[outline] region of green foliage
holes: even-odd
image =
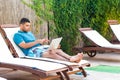
[[[120,16],[120,7],[119,9],[120,5],[120,0],[112,0],[111,2],[111,6],[109,14],[108,19],[113,19],[120,20],[119,18]]]
[[[40,20],[40,21],[42,20],[49,21],[47,20],[52,20],[53,16],[52,15],[52,0],[31,0],[31,4],[27,3],[26,1],[22,0],[23,3],[32,8],[35,12],[37,16]]]
[[[108,39],[112,38],[111,37],[111,32],[109,32],[109,27],[107,21],[107,20],[111,19],[115,19],[120,21],[119,16],[120,18],[120,0],[31,0],[32,3],[31,4],[27,4],[24,0],[23,2],[27,5],[33,9],[38,17],[39,20],[37,21],[39,25],[41,21],[41,20],[45,20],[45,21],[49,22],[50,28],[50,32],[52,32],[52,34],[56,33],[58,37],[63,37],[62,44],[61,42],[62,48],[63,50],[68,53],[71,54],[72,48],[78,43],[80,35],[78,29],[80,27],[91,27],[91,28],[96,30],[99,32]]]
[[[80,9],[79,4],[80,6],[80,0],[54,0],[53,12],[54,14],[54,22],[56,27],[55,31],[60,38],[62,35],[63,39],[61,45],[62,45],[62,49],[66,52],[70,54],[72,53],[72,48],[78,43],[78,39],[79,33],[78,28],[80,24]]]
[[[82,20],[81,27],[92,27],[92,29],[94,29],[101,33],[102,35],[109,39],[112,36],[109,30],[109,26],[107,22],[108,19],[118,19],[120,15],[119,12],[120,14],[120,7],[119,9],[120,3],[120,1],[118,0],[111,0],[113,1],[109,0],[83,0],[85,1],[81,0],[82,5],[80,5],[84,8],[81,8],[82,10],[81,16]]]
[[[107,15],[109,11],[109,7],[108,4],[109,6],[109,1],[105,0],[96,0],[92,1],[94,0],[91,0],[87,1],[89,0],[84,0],[84,2],[82,2],[82,7],[85,7],[83,8],[82,9],[82,15],[81,13],[82,21],[81,26],[84,27],[91,27],[96,30],[98,31],[105,36],[108,29],[105,28],[106,24],[105,23],[107,20]]]

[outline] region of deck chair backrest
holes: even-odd
[[[113,32],[119,41],[120,41],[120,24],[115,24],[117,25],[110,25],[111,28]]]
[[[9,51],[8,47],[5,42],[1,34],[0,35],[0,51],[1,55],[0,53],[0,58],[6,58],[4,59],[13,58],[13,56],[11,54],[10,49]]]
[[[108,41],[95,30],[90,30],[88,31],[82,31],[82,33],[92,41],[99,46],[105,47],[110,45],[111,47],[111,43]]]
[[[17,53],[19,57],[24,57],[25,55],[24,54],[16,44],[14,43],[13,38],[14,34],[20,29],[19,26],[16,25],[15,27],[13,24],[13,28],[11,24],[11,26],[8,25],[4,27],[3,25],[2,28],[3,29],[5,33],[4,36],[5,36],[9,39],[12,44],[12,45],[15,49],[15,50]]]

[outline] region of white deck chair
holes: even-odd
[[[117,39],[120,41],[120,24],[113,24],[115,25],[110,25],[110,27],[112,30]]]
[[[87,52],[91,52],[91,54],[93,50],[93,52],[96,51],[107,51],[105,50],[116,52],[120,52],[120,45],[118,44],[113,44],[111,43],[102,36],[95,30],[85,30],[87,31],[84,30],[82,31],[80,32],[82,32],[84,36],[86,36],[91,43],[92,44],[88,46],[84,46],[83,49],[82,47],[83,51]]]
[[[68,70],[69,69],[66,65],[55,63],[43,61],[38,60],[28,59],[14,58],[11,54],[11,53],[8,48],[5,42],[4,41],[4,40],[1,35],[0,33],[0,52],[1,50],[0,55],[1,55],[0,58],[0,67],[9,68],[21,70],[25,71],[30,72],[37,75],[41,77],[47,77],[49,73],[57,73]],[[66,64],[72,67],[78,67],[78,65],[74,63],[67,62],[63,62]]]
[[[20,49],[14,42],[13,39],[13,35],[19,30],[19,26],[17,25],[4,25],[2,26],[1,26],[4,31],[5,34],[3,34],[4,37],[9,39],[10,40],[10,44],[11,42],[13,46],[14,47],[16,52],[19,58],[20,57],[25,57],[30,58],[24,55],[24,54]],[[84,60],[83,60],[78,64],[82,65],[86,65],[90,64],[88,61]],[[5,35],[6,35],[6,36],[5,37]],[[37,59],[37,58],[36,57],[36,59]]]
[[[13,25],[7,24],[9,25],[4,25],[0,26],[3,28],[1,29],[5,31],[4,32],[3,37],[7,38],[11,41],[8,43],[12,43],[13,47],[14,47],[16,52],[19,58],[20,57],[26,57],[22,51],[20,49],[14,42],[13,39],[13,35],[19,30],[19,26],[17,25]],[[80,64],[83,63],[88,63],[88,61],[82,60],[80,63]],[[2,31],[1,30],[1,32],[2,32]]]
[[[30,58],[31,59],[36,61],[36,59],[41,61],[46,61],[50,63],[51,62],[51,63],[61,64],[61,65],[64,65],[64,66],[67,65],[67,67],[69,67],[73,65],[70,65],[68,63],[70,63],[71,64],[71,62],[66,62],[66,61],[59,61],[59,60],[48,59],[48,58],[35,58],[33,59],[33,58]],[[73,67],[74,70],[74,67],[77,67],[77,68],[79,67],[82,68],[82,66],[89,66],[91,64],[88,61],[83,60],[78,64],[76,66],[74,65],[74,67]],[[11,36],[9,37],[12,43],[13,42],[14,45],[15,45],[14,47],[15,47],[15,49],[18,49],[18,51],[20,50],[20,52],[17,52],[20,53],[19,57],[25,57],[25,55],[22,53],[22,51],[16,46],[16,44],[14,44],[13,39],[11,38]],[[9,34],[8,35],[10,35],[10,34],[13,35],[12,33],[14,32],[14,29],[16,31],[16,29],[18,30],[19,28],[4,28],[5,31],[8,31]],[[84,69],[82,69],[84,76],[86,76],[86,73],[85,72]],[[12,30],[12,32],[9,32],[9,30]],[[21,56],[21,54],[23,55]],[[27,58],[29,58],[28,56]],[[73,73],[73,70],[72,73]],[[12,36],[13,37],[13,36]],[[16,51],[17,51],[17,50]],[[73,64],[73,63],[72,63]],[[76,63],[75,63],[76,64]]]
[[[53,60],[51,59],[48,60],[52,60],[50,61],[46,61],[47,59],[45,58],[43,59],[42,57],[43,60],[28,59],[24,58],[14,58],[11,54],[11,53],[6,44],[4,41],[4,40],[1,35],[0,33],[0,52],[1,50],[0,55],[1,55],[0,58],[0,67],[9,68],[21,70],[25,71],[30,72],[39,76],[41,80],[41,78],[49,79],[58,77],[62,78],[60,79],[63,80],[63,78],[61,74],[62,72],[65,75],[67,80],[70,80],[69,76],[68,75],[68,74],[72,74],[74,73],[82,70],[82,68],[81,66],[76,63],[66,62],[67,61],[62,61],[54,60],[54,62],[51,61]],[[51,73],[55,73],[59,74],[59,75],[52,77],[54,76],[50,77],[46,77]],[[70,68],[75,69],[79,69],[77,70],[73,71],[69,71]],[[55,61],[57,62],[56,64]],[[80,69],[77,68],[81,68],[81,69]]]
[[[99,46],[103,47],[116,49],[120,49],[120,44],[113,44],[111,43],[97,32],[96,30],[91,30],[89,31],[83,31],[84,34],[91,40]]]

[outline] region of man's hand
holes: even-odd
[[[62,48],[61,47],[61,45],[59,43],[58,49]]]
[[[41,44],[48,43],[50,41],[47,39],[37,39],[36,42]]]
[[[42,39],[43,41],[43,43],[48,43],[50,41],[47,39]]]

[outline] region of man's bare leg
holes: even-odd
[[[57,52],[54,51],[50,52],[52,51],[48,51],[44,53],[43,52],[43,57],[48,58],[50,58],[60,60],[68,61],[68,60],[61,56],[55,53]]]
[[[66,59],[69,61],[74,62],[78,62],[76,63],[80,62],[83,56],[83,54],[81,53],[76,54],[78,55],[72,56],[71,56],[67,54],[60,49],[57,49],[55,50],[56,54],[57,54]]]
[[[73,57],[69,55],[64,52],[60,49],[56,49],[55,51],[56,53],[57,54],[63,57],[68,60],[70,60],[71,57]]]

